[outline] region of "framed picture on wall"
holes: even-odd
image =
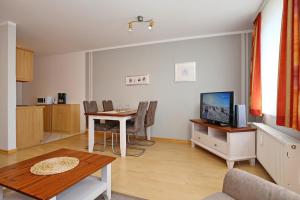
[[[126,76],[126,85],[140,85],[149,84],[150,82],[150,78],[149,74],[145,74],[147,75],[142,75],[130,76]]]
[[[175,81],[178,82],[183,82],[196,81],[196,62],[187,62],[183,63],[179,63],[175,64]]]

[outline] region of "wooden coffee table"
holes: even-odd
[[[24,199],[55,200],[57,199],[62,200],[90,200],[94,199],[103,193],[107,199],[111,199],[111,162],[116,159],[113,157],[66,149],[61,149],[56,151],[49,153],[5,167],[0,169],[0,200],[19,199],[21,198],[11,197],[12,195],[4,196],[4,187],[14,191],[15,195],[19,195],[24,196]],[[78,166],[72,170],[59,174],[47,176],[39,176],[31,174],[30,169],[34,164],[46,159],[56,157],[60,157],[63,156],[77,157],[80,161]],[[102,169],[102,178],[95,177],[91,175],[101,169]]]

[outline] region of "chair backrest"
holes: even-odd
[[[153,125],[155,121],[155,115],[158,102],[156,101],[150,101],[149,107],[147,111],[145,121],[145,125],[143,126],[148,127],[149,127]]]
[[[98,108],[97,103],[96,101],[83,101],[84,111],[85,113],[89,113],[98,112]],[[88,128],[88,116],[86,116],[86,128]]]
[[[109,111],[113,111],[114,110],[113,103],[111,100],[103,100],[102,103],[103,107],[103,111],[106,111],[104,112]]]
[[[109,111],[113,111],[114,109],[112,100],[103,100],[102,103],[103,107],[103,111],[105,112]],[[105,123],[110,126],[113,127],[118,125],[119,123],[118,121],[112,120],[105,120]]]
[[[84,109],[85,113],[89,113],[98,112],[98,108],[97,103],[96,101],[83,101]]]
[[[134,125],[134,132],[138,132],[144,128],[145,117],[146,115],[148,104],[148,102],[143,101],[145,102],[140,102],[138,108],[135,118]]]

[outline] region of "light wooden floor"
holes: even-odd
[[[112,189],[115,191],[148,199],[161,200],[181,200],[185,199],[194,200],[198,200],[210,194],[221,190],[224,176],[227,170],[225,161],[199,148],[192,149],[190,144],[163,141],[158,141],[153,147],[147,147],[147,150],[142,157],[130,157],[122,158],[118,157],[112,164]],[[87,135],[79,135],[73,137],[27,149],[21,150],[14,154],[8,155],[0,154],[0,167],[33,157],[41,154],[62,148],[68,148],[85,151],[84,147],[87,145]],[[234,166],[270,180],[270,178],[262,167],[258,164],[252,168],[248,162],[240,162]],[[109,155],[113,155],[110,151],[110,145],[104,154]]]

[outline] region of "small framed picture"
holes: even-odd
[[[183,82],[196,81],[196,62],[187,62],[183,63],[179,63],[175,64],[175,81],[178,82]]]
[[[150,77],[148,73],[147,75],[143,75],[131,76],[127,76],[126,79],[126,85],[138,85],[149,84],[150,82]]]

